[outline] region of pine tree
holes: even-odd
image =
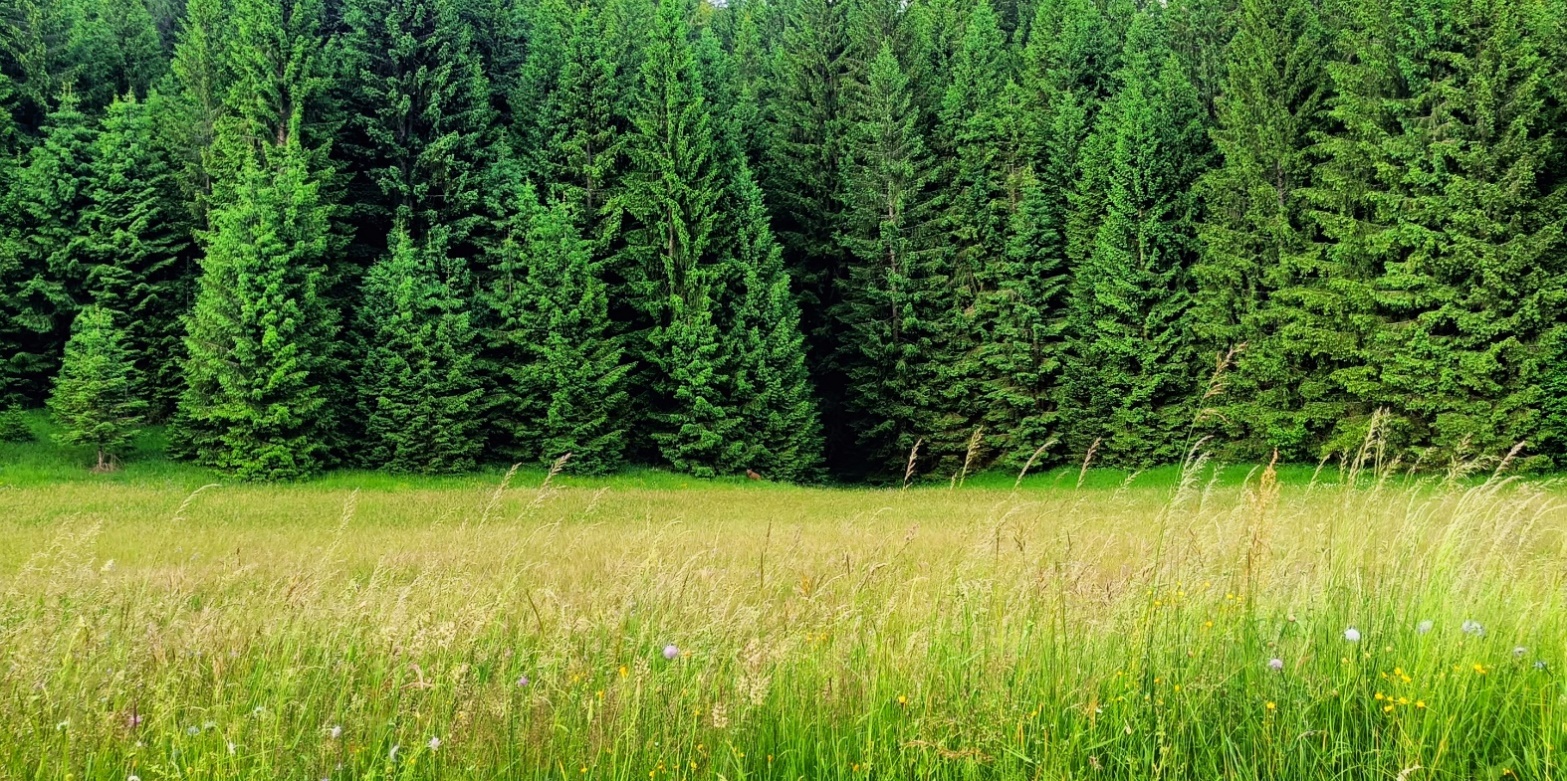
[[[835,309],[837,327],[844,336],[841,360],[849,380],[847,401],[864,464],[876,473],[900,473],[913,447],[942,427],[942,413],[951,407],[941,380],[942,366],[951,362],[943,332],[955,309],[941,248],[939,204],[928,192],[936,170],[918,130],[919,118],[909,81],[889,46],[883,44],[854,100],[848,147],[852,151],[845,175],[846,227],[841,239],[855,257],[842,291],[843,303]]]
[[[132,360],[112,313],[100,307],[90,306],[81,310],[76,318],[49,404],[61,430],[55,437],[61,444],[88,446],[96,450],[96,472],[114,469],[114,455],[129,444],[142,421],[146,405],[136,394]]]
[[[1300,299],[1279,291],[1293,286],[1312,237],[1305,219],[1303,191],[1312,184],[1311,136],[1325,129],[1326,74],[1322,63],[1327,44],[1314,3],[1303,0],[1243,0],[1237,33],[1230,48],[1225,92],[1218,99],[1218,126],[1212,134],[1224,162],[1204,177],[1200,190],[1206,206],[1199,263],[1195,267],[1194,331],[1211,351],[1242,349],[1223,397],[1217,400],[1221,413],[1208,419],[1230,438],[1238,441],[1237,452],[1260,458],[1275,447],[1289,459],[1316,459],[1312,444],[1334,420],[1314,416],[1306,396],[1321,385],[1305,381],[1305,354],[1291,358],[1292,344],[1303,346],[1310,320],[1298,311]]]
[[[144,95],[167,70],[160,34],[146,3],[141,0],[57,0],[56,7],[65,42],[59,52],[60,62],[53,70],[60,75],[61,83],[74,85],[86,109],[95,111],[108,105],[114,98],[128,93]]]
[[[505,422],[512,456],[549,462],[569,453],[568,471],[600,475],[622,464],[628,441],[629,367],[611,330],[606,286],[600,277],[600,264],[593,261],[592,244],[579,234],[569,205],[559,202],[547,208],[539,204],[532,186],[519,193],[514,229],[504,242],[506,249],[490,298],[497,332],[491,340],[507,359],[498,414]]]
[[[606,249],[615,242],[619,222],[604,215],[623,163],[624,117],[616,114],[616,65],[607,36],[602,34],[598,16],[590,3],[569,10],[558,86],[543,107],[544,123],[549,138],[542,146],[541,172],[550,185],[551,197],[570,204],[584,234]]]
[[[168,150],[160,148],[153,123],[162,98],[156,92],[145,103],[130,96],[110,104],[95,145],[88,191],[89,200],[80,216],[81,254],[88,266],[87,285],[92,301],[113,313],[126,336],[126,347],[136,367],[138,394],[152,404],[150,411],[154,417],[166,417],[178,398],[181,382],[180,349],[184,331],[181,319],[189,304],[188,252],[191,228],[175,182],[172,160]]]
[[[476,370],[477,338],[463,292],[468,285],[462,264],[447,256],[439,229],[419,247],[401,227],[392,233],[388,254],[367,272],[358,331],[367,339],[357,381],[364,435],[363,458],[366,465],[398,472],[447,473],[472,469],[484,443],[477,411],[482,393]]]
[[[1135,18],[1129,31],[1116,95],[1100,114],[1096,132],[1105,151],[1103,210],[1092,251],[1076,271],[1072,293],[1062,404],[1071,452],[1085,452],[1095,440],[1103,439],[1101,455],[1111,463],[1143,465],[1180,459],[1193,414],[1201,360],[1190,337],[1188,270],[1195,246],[1196,203],[1190,192],[1206,161],[1206,143],[1197,96],[1167,46],[1159,20],[1151,11]]]
[[[229,76],[225,67],[229,57],[224,46],[224,27],[227,20],[224,0],[188,0],[178,28],[177,40],[170,68],[177,86],[176,98],[180,121],[170,131],[178,137],[181,154],[179,179],[199,226],[207,228],[207,210],[212,188],[209,156],[229,86]]]
[[[728,412],[719,374],[723,355],[717,308],[723,282],[721,260],[713,245],[724,184],[714,148],[713,123],[690,42],[681,0],[662,0],[644,58],[640,98],[627,146],[629,159],[620,204],[634,223],[625,235],[624,263],[646,324],[637,358],[650,372],[641,379],[651,387],[652,437],[664,459],[678,469],[705,476],[716,473],[738,423]]]
[[[335,423],[327,383],[335,372],[337,316],[321,297],[332,209],[323,201],[319,151],[305,147],[306,114],[320,87],[320,6],[311,1],[235,0],[232,68],[235,78],[226,100],[228,109],[214,145],[215,177],[210,229],[200,236],[204,251],[194,306],[187,319],[185,386],[174,422],[174,452],[249,480],[284,480],[309,475],[329,460]]]

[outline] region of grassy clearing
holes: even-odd
[[[1011,490],[1011,479],[905,491],[794,488],[743,483],[698,484],[658,474],[542,486],[538,474],[406,484],[345,473],[302,486],[198,488],[208,476],[179,466],[149,466],[104,480],[28,478],[0,490],[0,778],[37,779],[272,778],[807,779],[836,778],[1555,779],[1567,740],[1564,512],[1548,489],[1504,481],[1397,487],[1363,474],[1359,488],[1281,484],[1259,471],[1241,483],[1191,479],[1092,489]]]

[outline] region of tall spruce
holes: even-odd
[[[365,279],[357,331],[366,339],[356,376],[363,436],[360,448],[364,465],[398,472],[453,473],[472,469],[484,444],[480,403],[483,393],[477,369],[478,342],[466,294],[470,285],[464,264],[448,255],[442,230],[436,228],[419,244],[399,226],[390,238],[387,254],[369,269]]]
[[[213,150],[222,176],[215,180],[210,229],[200,235],[204,253],[195,301],[187,320],[185,387],[175,418],[174,451],[247,480],[285,480],[312,474],[329,461],[336,421],[326,384],[335,371],[338,317],[322,298],[331,209],[323,200],[319,153],[304,146],[305,110],[321,87],[321,6],[313,0],[236,0],[233,7],[233,84],[226,99],[228,110]]]
[[[914,446],[940,429],[953,404],[943,380],[944,367],[953,362],[945,336],[956,309],[943,252],[939,206],[930,189],[937,171],[919,132],[919,114],[908,78],[888,45],[883,44],[869,69],[866,82],[854,92],[845,193],[847,212],[842,239],[854,259],[842,286],[842,302],[835,309],[836,327],[843,336],[840,359],[847,375],[846,405],[852,416],[861,466],[881,475],[900,473]]]
[[[168,101],[155,92],[144,102],[131,95],[110,104],[96,139],[86,204],[80,216],[81,254],[88,267],[86,285],[94,304],[113,312],[126,337],[126,347],[136,366],[138,393],[151,404],[149,412],[154,419],[165,419],[173,411],[182,383],[183,316],[190,304],[192,226],[176,180],[176,161],[154,125]]]
[[[1141,466],[1180,459],[1194,413],[1202,362],[1190,333],[1190,284],[1188,269],[1194,256],[1196,203],[1191,191],[1206,162],[1207,148],[1200,104],[1178,61],[1170,52],[1157,10],[1138,14],[1128,31],[1117,93],[1100,114],[1095,132],[1103,157],[1091,161],[1104,167],[1101,177],[1083,177],[1086,186],[1102,186],[1104,207],[1091,249],[1076,270],[1073,285],[1062,402],[1067,444],[1072,452],[1084,452],[1101,439],[1100,456],[1112,463]]]
[[[1316,408],[1322,381],[1309,379],[1312,321],[1299,285],[1308,281],[1312,232],[1306,218],[1304,192],[1312,183],[1311,147],[1315,136],[1326,130],[1327,83],[1324,60],[1327,43],[1315,4],[1306,0],[1244,0],[1228,59],[1224,93],[1217,99],[1218,124],[1212,135],[1223,162],[1204,177],[1200,187],[1205,206],[1200,259],[1195,266],[1194,330],[1210,351],[1239,350],[1234,371],[1207,422],[1234,444],[1236,453],[1260,458],[1276,447],[1288,459],[1315,459],[1322,432],[1336,422],[1330,409]]]
[[[138,396],[131,356],[125,345],[125,339],[111,312],[100,307],[88,306],[77,315],[65,349],[62,367],[49,400],[49,406],[60,429],[56,438],[61,444],[87,446],[96,451],[95,471],[107,471],[114,468],[115,456],[127,447],[143,421],[146,403]]]
[[[563,202],[542,206],[531,186],[519,193],[512,229],[503,241],[504,251],[490,295],[495,331],[490,342],[506,357],[496,414],[505,424],[509,457],[550,462],[569,454],[568,471],[600,475],[623,464],[628,443],[630,365],[613,333],[601,263],[595,262],[592,243],[580,235],[570,204]]]
[[[642,65],[642,84],[627,143],[628,165],[619,202],[633,223],[625,233],[624,265],[645,326],[636,338],[636,359],[647,369],[642,376],[651,415],[646,427],[661,457],[677,469],[704,476],[717,473],[740,423],[726,404],[719,311],[725,269],[714,245],[714,230],[720,215],[724,184],[715,154],[713,119],[705,99],[682,0],[661,0]]]

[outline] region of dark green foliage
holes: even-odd
[[[1191,190],[1203,168],[1207,147],[1197,96],[1165,42],[1159,18],[1144,13],[1131,22],[1118,79],[1121,87],[1099,115],[1093,156],[1082,163],[1099,167],[1098,176],[1083,176],[1084,187],[1102,187],[1103,210],[1092,245],[1074,276],[1062,401],[1069,451],[1081,453],[1101,439],[1100,456],[1111,463],[1143,465],[1180,459],[1196,406],[1202,364],[1190,334],[1190,283],[1188,269],[1194,255],[1196,203]]]
[[[519,194],[514,228],[505,240],[490,303],[496,325],[491,341],[498,350],[497,370],[503,377],[494,415],[504,423],[511,457],[551,462],[569,453],[568,471],[598,475],[621,465],[628,442],[629,366],[623,359],[624,352],[610,332],[607,293],[600,266],[593,261],[592,245],[577,232],[569,205],[540,206],[531,186]]]
[[[569,451],[574,471],[604,472],[629,461],[711,476],[752,470],[777,479],[901,476],[916,442],[920,474],[1077,461],[1097,441],[1096,459],[1133,466],[1178,460],[1197,441],[1228,459],[1314,460],[1357,447],[1374,419],[1392,455],[1425,465],[1498,454],[1524,442],[1524,467],[1567,463],[1567,265],[1563,260],[1567,46],[1560,0],[731,0],[0,0],[0,409],[46,399],[78,311],[93,305],[112,314],[149,420],[170,415],[173,451],[252,479],[295,478],[346,458],[404,471],[450,471],[501,458],[548,462]]]
[[[483,446],[479,400],[482,394],[477,375],[477,339],[464,293],[468,286],[462,263],[449,257],[439,229],[419,245],[401,227],[393,232],[387,255],[370,268],[364,284],[358,329],[367,341],[356,373],[363,432],[361,457],[364,465],[400,472],[447,473],[472,469]]]
[[[1200,260],[1191,272],[1198,283],[1193,328],[1209,350],[1239,350],[1234,372],[1225,382],[1226,391],[1207,420],[1249,456],[1264,457],[1275,447],[1288,459],[1317,459],[1321,433],[1337,423],[1337,410],[1321,405],[1324,384],[1312,374],[1313,329],[1331,323],[1303,309],[1312,299],[1302,295],[1302,285],[1310,283],[1312,227],[1306,220],[1303,193],[1312,183],[1311,137],[1325,128],[1325,37],[1314,4],[1306,0],[1243,0],[1235,41],[1230,46],[1226,90],[1218,101],[1218,127],[1212,132],[1223,163],[1205,177],[1200,188],[1206,204]]]
[[[421,243],[438,227],[445,233],[448,251],[460,258],[475,258],[484,222],[488,168],[501,154],[488,80],[473,45],[473,32],[459,12],[458,0],[346,0],[341,14],[346,31],[340,42],[340,106],[350,119],[336,151],[353,176],[349,190],[359,243],[371,255],[384,243],[394,224],[399,224]]]
[[[7,347],[0,355],[0,390],[37,402],[42,400],[49,380],[57,368],[76,308],[85,295],[86,270],[78,251],[80,243],[79,216],[90,203],[89,188],[96,130],[71,93],[67,92],[43,129],[43,137],[9,173],[9,186],[0,205],[0,309],[0,335]]]
[[[848,379],[846,405],[853,415],[861,458],[879,473],[899,473],[916,443],[931,437],[943,427],[943,416],[953,409],[943,376],[953,357],[944,337],[954,321],[956,306],[947,271],[937,202],[926,192],[935,175],[933,162],[917,130],[918,117],[908,79],[888,46],[882,46],[854,100],[845,191],[847,211],[842,241],[855,258],[843,283],[842,303],[834,310],[844,345],[840,359]]]
[[[56,437],[62,444],[87,446],[96,449],[96,471],[112,469],[114,455],[128,444],[143,420],[146,403],[137,397],[132,356],[126,348],[124,335],[116,324],[114,314],[102,307],[90,306],[81,310],[73,325],[71,337],[66,346],[61,370],[48,404],[61,429]]]
[[[152,403],[151,414],[162,419],[172,411],[181,386],[182,318],[190,303],[190,262],[191,226],[175,180],[173,154],[160,146],[154,125],[166,101],[155,93],[146,102],[129,97],[111,104],[96,140],[86,205],[80,215],[81,259],[87,265],[86,286],[94,303],[112,312],[125,333],[126,347],[137,367],[140,396]]]
[[[26,413],[19,407],[12,407],[0,411],[0,442],[13,443],[31,442],[35,440],[35,435],[28,424]]]

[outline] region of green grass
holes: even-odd
[[[154,437],[120,474],[86,475],[87,458],[38,443],[0,449],[0,779],[780,779],[1551,779],[1567,746],[1567,620],[1563,616],[1566,513],[1548,485],[1508,481],[1399,484],[1370,473],[1336,486],[1240,468],[1124,480],[1101,472],[1079,491],[1075,468],[1012,490],[1013,477],[980,475],[955,492],[942,483],[902,491],[694,481],[656,471],[544,485],[542,472],[415,481],[346,471],[290,487],[231,485],[201,470],[158,460]]]

